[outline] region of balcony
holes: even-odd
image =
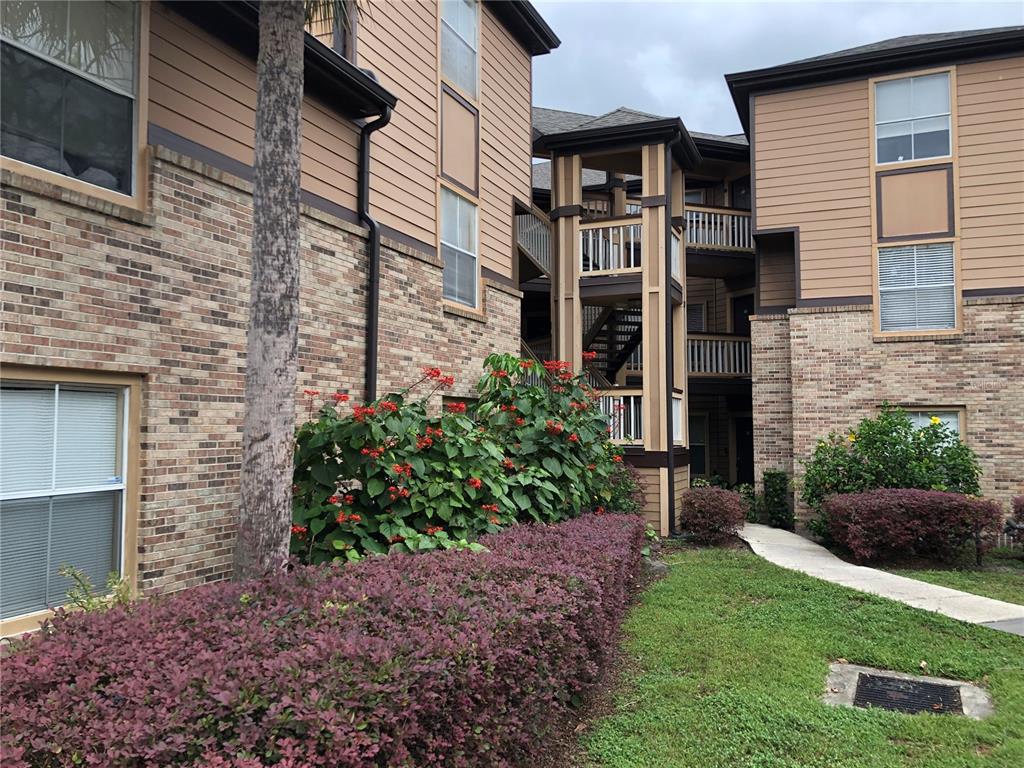
[[[688,337],[688,375],[696,377],[751,377],[751,342],[749,337],[726,335],[690,333]]]
[[[751,226],[751,215],[749,211],[686,205],[685,209],[686,233],[686,247],[700,250],[753,252],[754,247]]]
[[[518,246],[533,259],[545,274],[551,276],[551,245],[550,222],[533,212],[529,212],[515,215],[515,223],[516,241]]]
[[[586,276],[639,272],[641,268],[642,224],[642,217],[629,217],[612,222],[606,221],[580,223],[580,265],[581,273]]]
[[[608,417],[610,425],[609,439],[615,442],[625,444],[643,444],[643,424],[642,389],[616,389],[607,392],[600,397],[599,404],[602,412]]]

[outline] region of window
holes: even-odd
[[[441,247],[444,264],[443,277],[443,298],[476,308],[478,279],[477,270],[477,209],[475,205],[442,186],[441,193]]]
[[[880,314],[880,327],[882,331],[953,329],[956,325],[956,300],[953,243],[937,243],[933,244],[883,248],[879,248],[878,259]]]
[[[919,429],[929,426],[933,417],[938,419],[955,433],[959,434],[960,430],[960,413],[957,411],[931,411],[909,410],[907,413],[913,425]]]
[[[2,52],[0,78],[0,154],[51,171],[128,195],[132,194],[135,150],[136,4],[131,2],[36,2],[5,0],[0,20],[0,45]]]
[[[0,392],[0,456],[3,472],[0,482],[0,618],[6,619],[62,605],[71,582],[57,572],[63,566],[72,566],[84,572],[95,586],[102,588],[111,571],[122,573],[126,462],[127,389],[79,385],[5,382]]]
[[[879,164],[947,156],[951,154],[950,82],[948,72],[929,75],[884,81],[875,84],[876,157]]]
[[[441,0],[441,61],[442,75],[465,93],[473,98],[477,97],[477,64],[478,8],[476,0]]]
[[[706,328],[705,311],[706,305],[702,302],[700,303],[691,303],[687,305],[686,314],[688,332],[693,333],[700,333],[705,332]]]
[[[690,414],[688,421],[690,442],[689,446],[691,475],[707,475],[707,459],[706,455],[707,445],[707,414]]]
[[[705,195],[705,189],[688,189],[684,191],[684,204],[690,204],[699,205],[704,203]]]

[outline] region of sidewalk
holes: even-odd
[[[911,579],[872,568],[854,565],[841,560],[823,547],[797,534],[763,525],[747,523],[738,533],[757,555],[784,568],[801,572],[820,579],[901,602],[912,607],[934,612],[956,619],[1019,635],[1024,636],[1024,606],[1009,603]]]

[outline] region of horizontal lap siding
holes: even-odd
[[[755,148],[754,169],[758,230],[800,226],[801,299],[870,294],[872,281],[868,93],[866,80],[756,97],[754,113]]]
[[[153,3],[151,18],[149,93],[149,122],[247,165],[253,164],[256,91],[255,64],[168,9]],[[357,135],[354,125],[309,97],[303,105],[302,188],[351,210],[356,208]]]
[[[688,304],[705,303],[705,317],[706,333],[726,333],[726,290],[723,281],[711,278],[689,276],[686,282],[686,300]]]
[[[371,197],[374,212],[382,223],[428,244],[434,244],[436,236],[436,193],[438,117],[437,91],[437,4],[410,0],[406,2],[374,2],[360,14],[357,25],[357,64],[375,73],[382,85],[397,97],[398,103],[389,125],[374,134]]]
[[[507,277],[512,277],[512,197],[529,203],[531,195],[531,57],[511,36],[488,8],[484,7],[481,22],[480,67],[480,246],[482,266]]]
[[[1024,286],[1024,96],[1024,57],[962,65],[958,68],[957,83],[959,158],[959,190],[961,225],[961,256],[964,289],[986,289]]]

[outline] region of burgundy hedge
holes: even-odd
[[[745,508],[743,500],[738,493],[716,487],[694,487],[684,492],[680,512],[680,520],[683,531],[690,535],[696,542],[703,544],[722,544],[736,533],[745,520]]]
[[[851,552],[859,562],[910,555],[915,555],[944,560],[954,559],[968,542],[976,539],[984,547],[990,539],[989,534],[997,531],[1002,514],[1000,506],[994,501],[945,492],[908,489],[880,489],[863,493],[834,495],[826,499],[823,508],[830,534],[834,541]]]
[[[634,516],[588,516],[554,526],[523,526],[483,539],[490,552],[456,551],[374,558],[342,568],[304,568],[259,582],[217,584],[100,613],[65,615],[57,620],[55,634],[30,638],[25,647],[4,659],[2,765],[209,766],[240,768],[319,766],[499,766],[531,764],[546,747],[545,738],[598,675],[626,607],[644,543],[642,519]]]

